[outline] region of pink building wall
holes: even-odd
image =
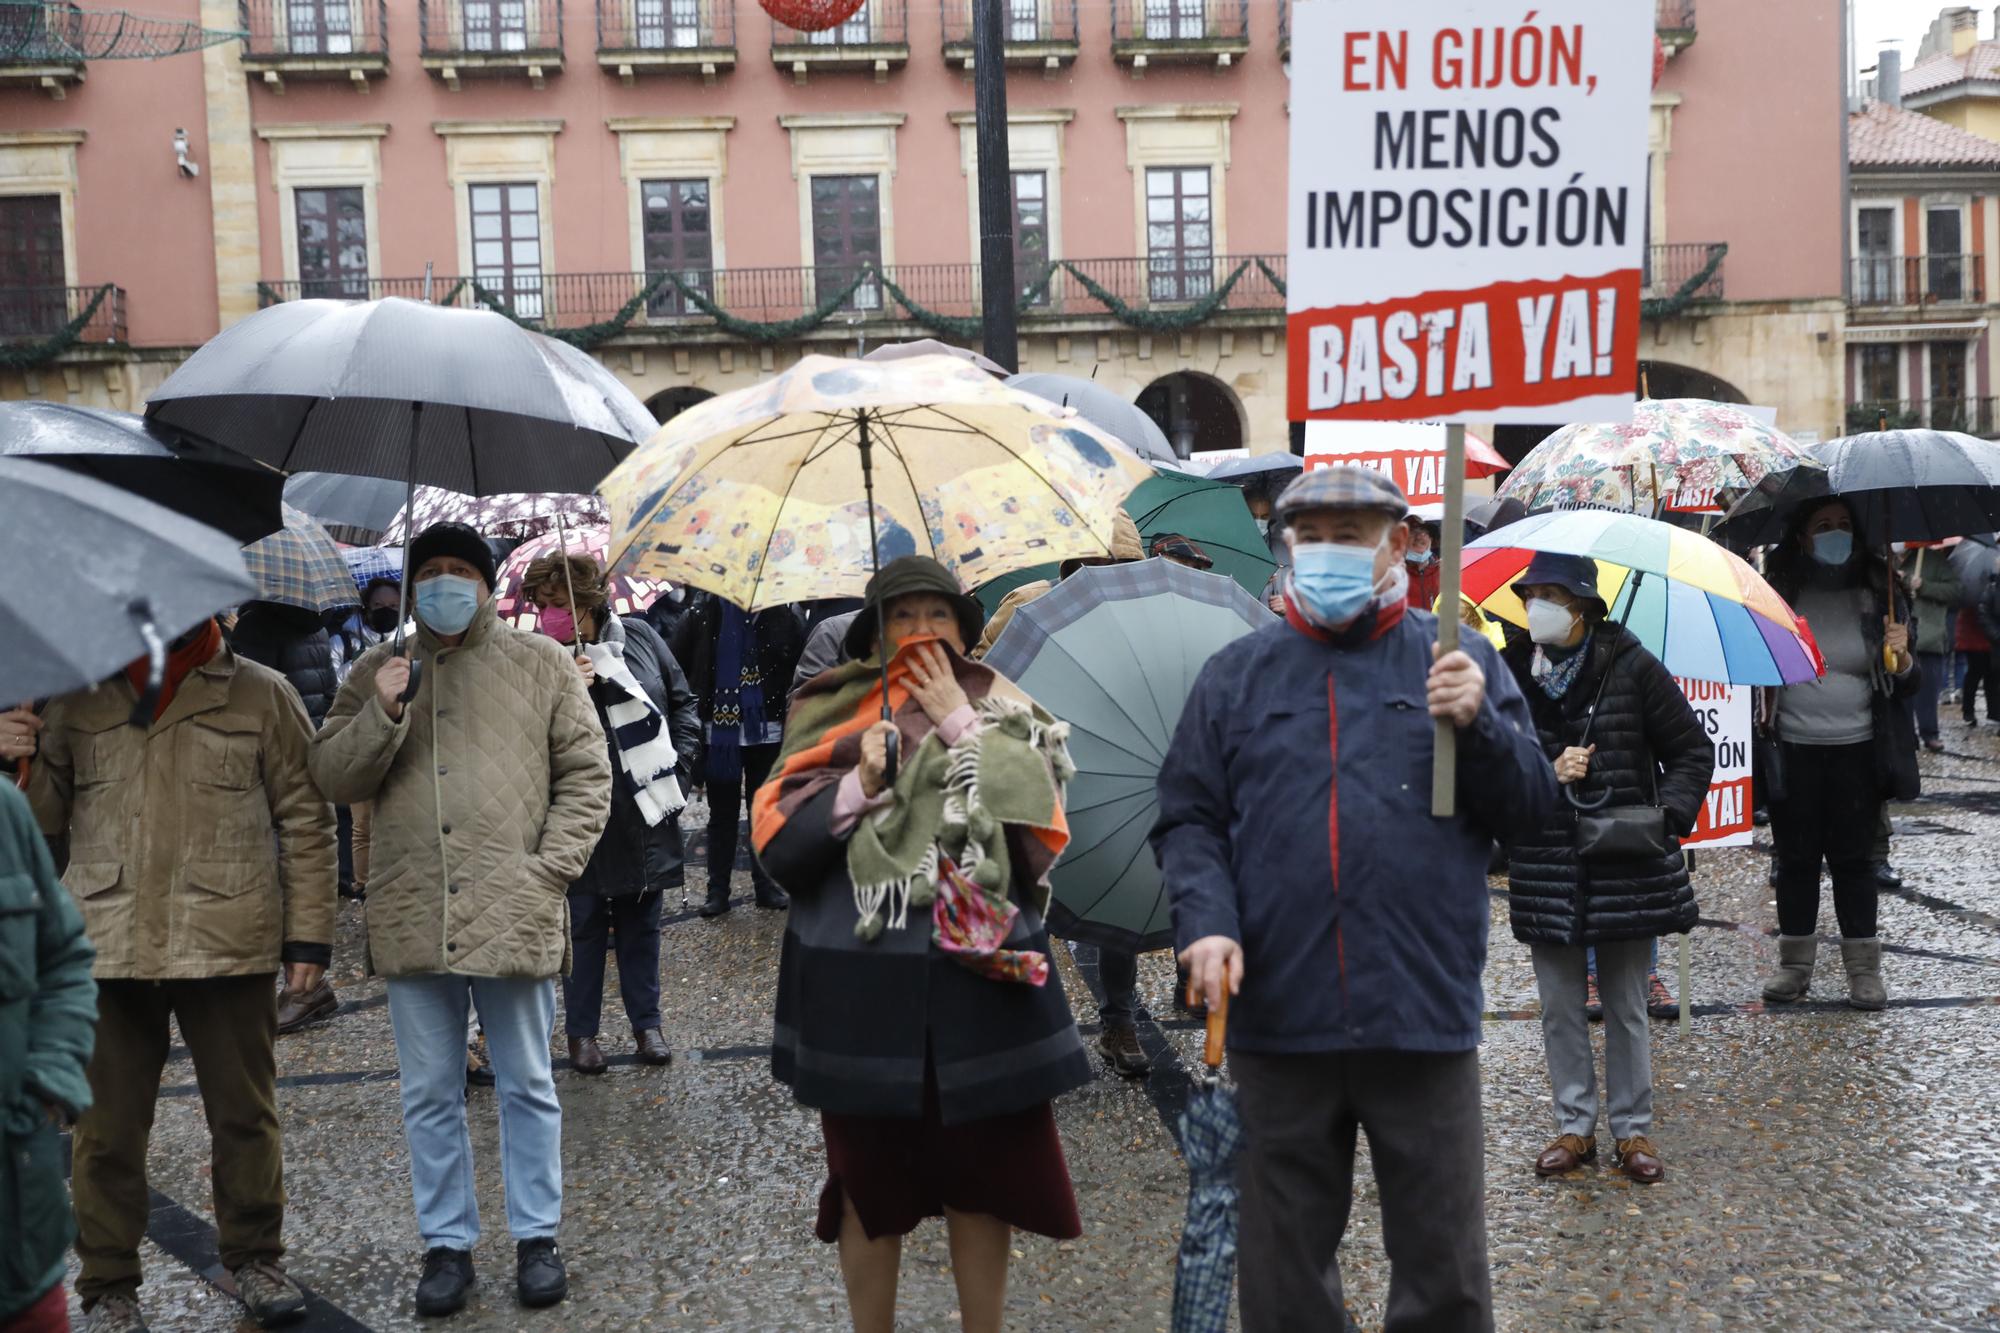
[[[1669,60],[1658,90],[1684,98],[1673,113],[1667,189],[1667,238],[1671,242],[1727,242],[1726,295],[1733,302],[1837,297],[1843,292],[1842,237],[1846,216],[1843,176],[1845,107],[1842,68],[1843,7],[1823,0],[1732,0],[1698,5],[1696,41]]]

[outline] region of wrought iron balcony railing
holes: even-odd
[[[1036,64],[1041,63],[1041,48],[1067,48],[1066,54],[1073,57],[1078,41],[1078,0],[1000,0],[1003,16],[1003,42],[1010,62],[1025,58]],[[941,0],[944,54],[951,60],[969,59],[974,41],[974,0]]]
[[[735,0],[597,0],[598,46],[602,63],[610,63],[613,57],[665,58],[681,53],[727,51],[733,53],[736,47]]]
[[[77,331],[76,341],[87,343],[121,343],[126,341],[125,292],[120,286],[0,288],[0,340],[28,340],[58,335],[73,322],[90,315]]]
[[[388,0],[239,0],[240,23],[245,32],[243,59],[250,66],[275,61],[335,63],[387,57]]]
[[[724,327],[724,320],[773,325],[824,311],[826,327],[839,332],[852,322],[910,324],[977,319],[981,309],[981,271],[976,263],[902,265],[888,268],[840,266],[678,270],[663,281],[660,272],[517,275],[512,292],[487,292],[524,320],[546,327],[569,328],[615,320],[630,301],[647,297],[633,327],[665,325],[680,333]],[[1282,317],[1284,256],[1204,256],[1179,254],[1146,258],[1097,259],[1040,264],[1018,274],[1024,323],[1115,322],[1120,311],[1177,310],[1212,302],[1215,315],[1259,313]],[[313,296],[371,299],[386,296],[421,297],[422,278],[267,282],[259,285],[264,304]],[[433,278],[433,299],[463,306],[482,304],[481,292],[459,277]]]
[[[1647,247],[1642,292],[1647,299],[1679,298],[1685,301],[1721,300],[1724,296],[1722,256],[1727,247],[1716,241],[1651,245]]]
[[[1851,260],[1850,306],[1858,307],[1925,306],[1943,304],[1981,304],[1985,302],[1983,256],[1976,253],[1910,256],[1863,256]]]
[[[1995,409],[2000,400],[1992,397],[1956,397],[1921,399],[1868,399],[1849,404],[1846,414],[1848,430],[1858,432],[1891,429],[1914,429],[1923,428],[1957,431],[1990,438],[2000,435],[2000,412]]]
[[[563,0],[418,0],[421,53],[426,57],[460,57],[476,59],[539,56],[560,58],[563,50]]]
[[[1114,0],[1112,11],[1112,42],[1114,59],[1137,64],[1152,60],[1210,60],[1225,65],[1235,56],[1249,49],[1249,0]]]

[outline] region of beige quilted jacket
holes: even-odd
[[[567,887],[583,870],[608,819],[612,778],[607,744],[577,666],[553,638],[520,632],[496,620],[491,601],[479,610],[460,647],[448,648],[421,626],[416,639],[421,685],[398,722],[391,722],[376,696],[374,679],[392,644],[380,644],[357,661],[310,749],[311,774],[323,793],[337,804],[374,801],[366,917],[371,968],[387,978],[441,972],[484,977],[547,978],[567,969]]]
[[[100,979],[177,980],[276,972],[285,945],[330,946],[336,909],[334,815],[306,772],[311,724],[298,696],[281,675],[224,649],[185,678],[159,719],[145,731],[127,724],[137,696],[122,675],[94,690],[65,696],[48,706],[39,751],[31,766],[28,794],[44,832],[71,839],[65,883],[78,901],[97,952],[93,973]]]

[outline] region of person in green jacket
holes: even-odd
[[[61,1283],[74,1224],[67,1189],[61,1128],[73,1124],[91,1102],[85,1071],[92,1053],[96,1020],[96,985],[91,976],[94,953],[75,905],[59,880],[27,801],[4,774],[0,774],[0,1142],[0,1217],[21,1223],[0,1231],[0,1326],[65,1327],[66,1300]]]
[[[1905,570],[1915,598],[1916,652],[1922,681],[1915,705],[1918,728],[1924,749],[1935,753],[1944,749],[1939,726],[1939,701],[1950,675],[1950,660],[1953,650],[1953,622],[1960,602],[1960,581],[1946,550],[1939,549],[1906,557]]]

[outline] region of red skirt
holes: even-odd
[[[958,1212],[991,1215],[1015,1228],[1059,1240],[1079,1237],[1081,1223],[1050,1103],[952,1126],[942,1125],[934,1082],[927,1079],[922,1119],[821,1113],[829,1175],[819,1201],[816,1234],[824,1243],[838,1240],[843,1214],[843,1198],[851,1201],[869,1239],[906,1235],[927,1217],[943,1217],[946,1206]]]

